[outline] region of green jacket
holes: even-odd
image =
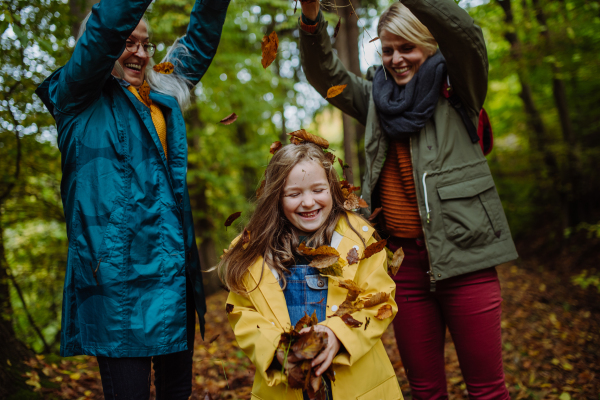
[[[459,115],[446,99],[440,96],[434,114],[421,131],[410,136],[410,144],[417,197],[425,241],[429,253],[431,286],[434,291],[436,281],[490,267],[518,258],[509,227],[489,167],[478,143],[473,144]],[[372,83],[375,67],[370,68],[365,79],[347,71],[332,49],[326,22],[320,17],[319,25],[313,34],[300,30],[301,62],[308,81],[325,98],[329,86],[348,84],[343,93],[327,101],[365,125],[365,149],[366,165],[362,186],[362,197],[371,207],[365,211],[367,216],[378,206],[376,186],[388,149],[388,139],[381,129],[372,95]],[[487,90],[488,65],[486,48],[481,30],[467,13],[451,0],[404,0],[403,2],[433,34],[447,62],[448,75],[454,89],[470,113],[476,127],[479,112],[484,102]]]

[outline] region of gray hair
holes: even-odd
[[[156,64],[152,58],[150,58],[145,72],[145,78],[152,90],[175,98],[177,101],[182,111],[184,111],[191,105],[191,95],[190,91],[194,86],[190,80],[185,76],[176,72],[181,71],[183,64],[182,60],[188,57],[192,57],[187,47],[180,43],[178,38],[169,49],[167,53],[161,62],[170,61],[174,66],[174,73],[167,75],[158,73],[151,68]],[[86,30],[86,25],[91,15],[91,11],[81,23],[76,41],[78,41]],[[116,60],[114,69],[117,77],[124,79],[124,71],[122,66]],[[150,33],[150,25],[145,15],[142,20],[146,25]]]

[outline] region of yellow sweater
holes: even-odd
[[[151,117],[164,151],[166,159],[168,156],[167,147],[166,130],[166,124],[163,113],[159,107],[152,102],[149,98],[143,99],[140,95],[137,89],[131,85],[128,86],[128,90],[135,95],[137,99],[150,108]],[[143,85],[148,85],[145,81]]]

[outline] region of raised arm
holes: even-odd
[[[103,85],[110,76],[114,64],[124,50],[126,40],[138,24],[152,0],[103,0],[98,4],[94,5],[84,33],[77,43],[72,56],[65,66],[54,75],[49,85],[50,99],[56,109],[64,113],[74,113],[88,105],[99,96]]]
[[[304,72],[310,84],[325,98],[328,90],[331,86],[342,85],[348,85],[341,94],[328,100],[328,102],[359,121],[365,126],[367,117],[369,100],[372,86],[370,82],[348,71],[332,50],[331,41],[327,32],[327,23],[319,12],[319,1],[311,3],[302,3],[303,12],[308,18],[316,19],[317,25],[313,33],[304,30],[300,22],[300,45],[301,61]],[[315,12],[313,7],[317,7]]]
[[[183,49],[176,50],[169,57],[181,60],[181,65],[176,67],[175,73],[180,73],[192,82],[194,85],[198,83],[207,70],[215,55],[218,47],[227,10],[230,0],[197,0],[192,11],[186,35],[182,37],[179,41],[189,53],[187,57],[182,53]]]
[[[441,51],[447,62],[447,67],[452,87],[465,105],[478,115],[486,97],[488,78],[488,61],[486,48],[481,28],[477,26],[467,12],[460,7],[452,0],[402,0],[403,4],[428,28],[438,43]]]

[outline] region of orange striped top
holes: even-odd
[[[383,217],[385,222],[385,230],[391,235],[403,238],[418,238],[423,236],[422,226],[418,208],[410,149],[410,144],[409,140],[398,141],[394,140],[390,144],[385,162],[380,175],[379,186]]]

